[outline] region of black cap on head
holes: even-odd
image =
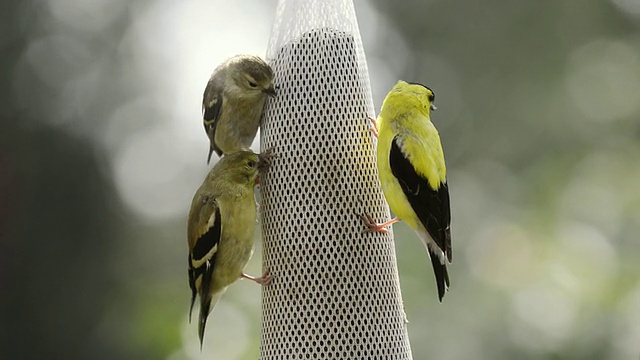
[[[415,82],[408,82],[409,84],[422,86],[430,91],[431,91],[432,96],[431,94],[429,97],[430,102],[434,102],[435,98],[435,94],[433,90],[423,84]]]

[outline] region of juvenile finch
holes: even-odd
[[[205,130],[210,142],[210,147],[207,162],[210,163],[211,156],[214,151],[220,156],[239,150],[248,150],[256,135],[263,112],[267,96],[275,96],[275,90],[273,82],[274,74],[268,64],[259,57],[246,55],[238,55],[227,60],[218,66],[210,77],[203,95],[203,121]]]
[[[254,197],[254,187],[258,179],[259,172],[268,166],[270,153],[257,155],[250,151],[239,151],[223,156],[211,170],[195,194],[191,206],[188,219],[188,244],[189,248],[188,265],[189,283],[192,293],[189,318],[197,295],[200,299],[199,336],[202,347],[207,316],[230,284],[243,277],[264,285],[270,281],[272,277],[265,273],[261,278],[254,278],[243,273],[243,269],[252,255],[256,217],[256,203]]]
[[[450,283],[445,261],[451,262],[452,256],[450,225],[451,221],[449,191],[447,183],[445,160],[439,134],[430,119],[430,113],[435,110],[433,91],[424,85],[399,81],[385,98],[375,127],[378,133],[377,162],[382,189],[391,210],[397,217],[380,225],[376,224],[369,215],[362,216],[368,227],[367,232],[375,231],[386,232],[385,227],[401,220],[405,221],[417,234],[427,248],[435,275],[440,302]]]

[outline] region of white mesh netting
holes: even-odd
[[[378,182],[373,143],[368,120],[374,113],[367,68],[353,5],[350,0],[311,1],[297,0],[280,0],[267,58],[274,70],[278,96],[268,102],[261,130],[261,149],[275,148],[276,157],[271,168],[261,180],[261,207],[264,248],[264,265],[274,276],[274,281],[263,289],[263,318],[260,355],[262,360],[282,359],[412,359],[401,296],[392,234],[361,234],[364,226],[357,214],[369,213],[378,221],[389,220],[389,212]]]

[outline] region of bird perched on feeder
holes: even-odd
[[[203,95],[203,121],[205,130],[210,142],[210,147],[207,162],[209,164],[211,156],[214,151],[220,156],[239,150],[248,150],[256,135],[263,112],[267,96],[275,96],[276,92],[273,84],[274,74],[269,65],[259,57],[247,55],[239,55],[226,60],[215,69],[208,82]]]
[[[254,188],[259,178],[259,173],[266,169],[270,163],[271,151],[258,155],[250,151],[237,151],[221,158],[211,170],[193,197],[188,219],[188,244],[189,248],[188,265],[189,283],[192,293],[189,319],[197,295],[200,299],[199,336],[202,345],[207,317],[228,286],[240,278],[246,278],[266,286],[271,280],[271,276],[266,273],[261,277],[255,278],[242,273],[252,254],[256,216],[256,203],[254,197]]]
[[[386,232],[386,227],[400,220],[405,221],[417,234],[427,248],[435,275],[440,302],[450,283],[445,261],[451,262],[452,256],[450,223],[451,223],[449,190],[447,182],[445,160],[439,134],[430,119],[431,112],[435,110],[433,91],[424,85],[399,81],[385,98],[378,118],[374,125],[374,134],[378,135],[377,162],[382,189],[390,208],[397,217],[382,224],[376,224],[370,215],[362,215],[363,220],[368,227],[365,232]]]

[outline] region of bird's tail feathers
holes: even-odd
[[[210,146],[210,147],[207,159],[207,165],[211,164],[210,163],[211,158],[214,151],[214,147],[212,146]]]
[[[188,262],[189,266],[188,271],[189,284],[192,294],[190,307],[189,312],[189,323],[191,323],[192,314],[193,308],[197,294],[196,278],[197,276],[196,271],[197,270],[193,268],[191,254],[189,254],[188,257]]]
[[[445,263],[445,252],[427,235],[419,234],[422,240],[425,244],[428,251],[431,257],[433,258],[434,256],[439,260],[440,264],[444,265]]]
[[[189,312],[189,323],[191,323],[192,313],[196,297],[196,292],[194,291],[193,290],[192,295],[191,302]]]
[[[437,286],[439,300],[441,303],[445,293],[448,290],[450,283],[448,272],[446,266],[444,262],[444,253],[440,250],[438,248],[435,252],[431,246],[428,246],[429,255],[432,263],[433,268]]]
[[[438,291],[439,300],[441,303],[445,293],[448,290],[450,283],[448,272],[446,266],[446,259],[449,255],[450,251],[446,254],[431,238],[429,234],[425,231],[416,231],[428,251],[434,272]]]
[[[204,334],[207,318],[211,310],[211,305],[213,300],[218,301],[214,298],[215,294],[211,295],[210,291],[213,269],[210,262],[206,261],[204,265],[205,266],[204,270],[198,291],[200,298],[199,332],[199,337],[201,346],[201,350],[203,344]],[[215,305],[215,302],[212,303]]]
[[[200,343],[202,348],[203,344],[204,336],[205,329],[208,316],[227,288],[225,288],[220,291],[214,294],[201,297],[200,305],[199,324],[198,326]]]
[[[444,250],[447,256],[448,262],[452,264],[452,257],[451,238],[451,232],[449,228],[448,227],[445,231],[445,248]]]

